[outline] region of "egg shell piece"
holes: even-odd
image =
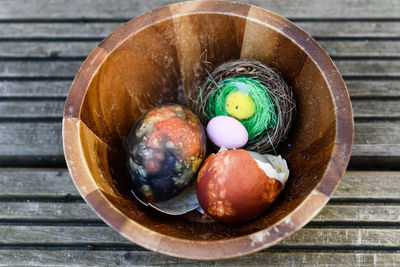
[[[268,154],[266,154],[262,156],[264,156],[266,157],[276,170],[277,172],[281,174],[283,173],[284,175],[282,179],[283,180],[283,184],[286,184],[287,181],[290,173],[287,163],[285,159],[283,159],[281,155],[276,156]]]
[[[197,199],[196,190],[196,183],[195,181],[185,188],[176,196],[164,202],[148,203],[148,205],[163,213],[171,215],[181,215],[196,209],[200,207]]]
[[[216,146],[220,147],[224,147],[228,149],[241,148],[247,143],[248,139],[248,134],[246,129],[237,119],[227,116],[217,116],[210,120],[207,126],[207,134],[209,138]]]
[[[282,155],[276,156],[268,154],[263,154],[265,155],[252,151],[248,151],[253,158],[254,159],[255,159],[260,168],[270,177],[274,178],[278,180],[284,185],[285,185],[289,175],[289,171],[286,160],[285,160],[280,156]]]
[[[283,186],[281,182],[276,179],[269,177],[265,173],[247,151],[240,149],[222,151],[216,154],[211,154],[206,160],[200,170],[197,181],[197,196],[201,206],[208,216],[219,222],[230,223],[236,223],[250,220],[256,217],[267,209],[273,202],[282,190]]]

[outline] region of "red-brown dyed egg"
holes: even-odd
[[[281,192],[283,187],[282,183],[278,180],[270,177],[259,167],[257,163],[247,151],[239,149],[237,150],[226,150],[215,154],[211,154],[205,161],[199,172],[197,182],[197,195],[200,205],[207,215],[219,222],[232,223],[247,221],[256,217],[267,209]]]

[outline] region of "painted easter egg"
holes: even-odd
[[[227,116],[217,116],[210,120],[207,126],[207,133],[208,137],[215,145],[219,147],[223,147],[228,149],[239,148],[243,147],[247,142],[248,138],[248,134],[246,129],[239,121],[234,118]]]
[[[279,166],[278,170],[269,160],[260,158],[255,159],[250,152],[240,149],[222,151],[216,154],[211,154],[205,161],[199,172],[197,180],[197,195],[200,205],[206,214],[216,221],[226,223],[234,223],[246,221],[253,219],[266,210],[273,202],[281,192],[289,174],[286,163],[281,157],[277,159],[273,156]]]
[[[127,140],[128,160],[128,166],[132,183],[132,193],[144,203],[153,203],[165,201],[171,199],[179,193],[194,180],[195,176],[205,156],[206,148],[206,136],[202,126],[197,117],[188,109],[182,106],[175,104],[169,104],[156,107],[143,114],[131,130]]]

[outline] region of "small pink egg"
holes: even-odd
[[[248,133],[245,127],[236,119],[232,117],[226,116],[217,116],[210,120],[207,126],[207,133],[208,137],[216,146],[220,147],[224,147],[228,149],[241,148],[247,143],[248,139]]]

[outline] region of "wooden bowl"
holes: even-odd
[[[207,260],[231,258],[252,253],[268,247],[287,237],[310,221],[324,206],[337,186],[346,168],[351,150],[353,134],[353,123],[351,105],[346,87],[337,69],[325,51],[306,33],[289,21],[271,12],[245,4],[215,1],[201,1],[175,4],[149,12],[126,23],[115,31],[96,47],[83,64],[75,78],[66,101],[63,124],[63,137],[65,156],[72,177],[80,193],[93,210],[109,225],[125,237],[143,247],[165,254],[182,258]],[[206,60],[216,66],[226,61],[238,58],[252,58],[268,64],[282,72],[287,82],[292,85],[297,104],[298,115],[286,143],[280,145],[280,151],[287,160],[291,171],[288,183],[280,197],[269,210],[253,221],[234,225],[200,222],[194,213],[184,216],[168,216],[143,206],[132,197],[127,186],[128,172],[125,164],[124,143],[130,129],[138,117],[149,108],[161,103],[182,102],[190,89],[198,85],[205,74],[202,61]]]

